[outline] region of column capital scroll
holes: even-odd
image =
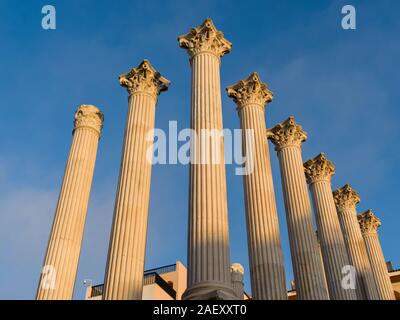
[[[357,216],[361,231],[363,235],[365,234],[376,233],[381,224],[381,222],[379,218],[373,213],[371,209],[370,209],[365,212]]]
[[[301,126],[296,123],[294,117],[290,116],[288,119],[272,128],[267,130],[267,137],[275,146],[276,152],[286,147],[292,146],[300,148],[302,143],[307,140],[307,133],[303,130]]]
[[[344,186],[334,191],[333,192],[335,203],[338,208],[355,208],[358,203],[360,202],[360,198],[359,196],[352,188],[348,183]]]
[[[249,77],[236,83],[236,84],[229,86],[226,89],[228,97],[231,97],[237,105],[239,109],[249,104],[255,104],[259,105],[263,107],[268,103],[272,101],[273,97],[273,93],[268,88],[265,83],[262,82],[257,72],[253,72]]]
[[[126,87],[130,95],[139,92],[144,92],[149,94],[156,98],[162,91],[166,91],[171,82],[165,78],[157,71],[153,67],[148,60],[145,59],[138,67],[132,69],[127,73],[119,76],[119,81],[121,86]]]
[[[330,183],[331,178],[335,173],[335,167],[331,161],[327,159],[325,153],[320,153],[319,155],[312,159],[304,163],[304,169],[308,184],[311,184],[320,181],[329,181]]]
[[[207,18],[201,25],[191,29],[189,33],[182,35],[178,37],[179,47],[186,49],[190,57],[191,58],[200,53],[207,52],[211,53],[215,55],[219,58],[226,54],[230,52],[232,45],[228,40],[224,38],[224,34],[216,28],[211,19]]]

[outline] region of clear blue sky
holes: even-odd
[[[160,96],[156,117],[156,127],[167,129],[169,120],[177,120],[179,129],[189,127],[190,103],[190,68],[187,54],[179,48],[176,38],[209,17],[233,44],[232,52],[222,59],[221,84],[223,89],[257,71],[275,94],[275,100],[267,107],[266,118],[269,128],[293,114],[310,136],[303,148],[303,158],[307,160],[322,151],[336,164],[337,172],[333,179],[334,188],[350,183],[361,196],[360,211],[372,208],[382,221],[380,236],[386,258],[400,268],[399,235],[399,122],[400,44],[398,38],[400,31],[400,3],[396,1],[244,1],[239,4],[232,1],[71,1],[23,1],[1,0],[0,5],[0,138],[0,298],[30,299],[34,297],[71,139],[73,113],[79,104],[96,104],[105,113],[105,125],[99,148],[75,293],[75,298],[84,298],[83,279],[88,278],[102,284],[104,273],[127,107],[127,92],[119,86],[117,77],[146,58],[166,77],[172,82],[169,91]],[[178,259],[186,264],[188,167],[180,165],[164,165],[153,167],[148,233],[146,269],[172,263]],[[247,290],[249,283],[242,178],[234,175],[235,166],[227,167],[229,218],[232,262],[240,262],[245,266]],[[276,152],[270,147],[286,267],[287,279],[293,279],[281,187]],[[357,9],[357,31],[345,31],[340,27],[342,6],[351,3]],[[46,4],[55,5],[57,12],[57,30],[47,32],[41,28],[41,7]],[[223,93],[223,119],[225,128],[239,128],[239,121],[233,102]]]

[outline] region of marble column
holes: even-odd
[[[82,105],[77,110],[75,114],[74,126],[72,143],[65,171],[49,241],[37,292],[36,299],[41,300],[72,300],[77,271],[91,187],[95,164],[98,142],[103,124],[103,115],[97,107],[89,105]]]
[[[375,215],[371,210],[369,210],[358,216],[361,232],[363,236],[367,252],[376,286],[379,299],[382,300],[395,300],[393,287],[391,283],[379,238],[377,231],[381,224],[380,220]]]
[[[333,192],[334,199],[341,228],[345,243],[350,264],[355,268],[356,275],[355,280],[356,293],[359,300],[374,300],[378,299],[377,292],[370,265],[366,249],[357,218],[356,205],[360,202],[360,198],[356,192],[352,189],[350,185],[346,184],[346,185],[338,189]]]
[[[159,93],[168,89],[170,82],[159,74],[152,66],[149,61],[144,60],[138,67],[119,77],[121,86],[126,87],[129,93],[127,122],[126,123],[119,178],[117,190],[105,278],[103,299],[110,300],[142,300],[144,264],[146,243],[152,160],[148,155],[152,155],[156,103]]]
[[[243,300],[244,298],[244,279],[243,281],[244,275],[244,269],[242,265],[238,263],[233,263],[231,266],[231,281],[233,289],[238,300]]]
[[[246,167],[249,171],[243,174],[246,213],[247,233],[249,253],[251,286],[253,298],[259,300],[268,300],[287,299],[287,292],[285,282],[284,262],[281,245],[279,225],[272,176],[268,144],[266,140],[265,106],[272,101],[273,93],[261,82],[257,73],[253,73],[247,78],[227,88],[227,94],[236,102],[242,130],[243,155],[246,159]]]
[[[322,153],[313,159],[306,162],[304,165],[305,172],[311,193],[318,231],[318,233],[329,294],[332,300],[357,300],[355,289],[347,288],[342,286],[342,280],[345,275],[345,267],[350,265],[343,236],[341,230],[332,193],[331,182],[331,178],[335,172],[335,167],[332,162],[327,159],[325,155]]]
[[[301,152],[301,146],[307,137],[301,126],[296,123],[293,117],[289,117],[286,121],[277,125],[268,131],[268,137],[274,144],[278,155],[280,167],[284,200],[285,205],[288,229],[297,296],[298,300],[325,300],[329,299],[327,288],[324,279],[324,269],[319,255],[317,241],[315,235],[311,206],[308,193]]]
[[[230,268],[230,255],[228,229],[228,217],[223,137],[219,136],[223,131],[220,83],[220,58],[231,50],[231,43],[225,39],[222,32],[218,31],[210,19],[206,19],[200,26],[191,29],[189,33],[178,38],[180,47],[186,49],[189,56],[192,69],[191,128],[196,136],[191,138],[191,156],[189,178],[189,224],[188,247],[188,287],[182,299],[193,300],[224,299],[236,299],[231,285]]]

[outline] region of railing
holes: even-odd
[[[158,270],[162,273],[172,272],[172,271],[176,270],[176,265],[169,265],[160,268],[152,269],[145,271],[143,282],[143,286],[156,283],[158,285],[169,295],[174,299],[176,299],[176,291],[160,276],[158,272],[152,270]],[[93,286],[91,291],[90,298],[101,296],[103,293],[104,284]]]
[[[176,292],[158,273],[154,272],[149,272],[144,276],[144,280],[143,285],[148,285],[156,283],[158,285],[168,294],[175,300],[176,300]]]
[[[168,265],[157,268],[146,270],[144,273],[144,275],[156,272],[156,273],[161,274],[165,273],[172,272],[176,271],[176,264],[170,264],[172,265]]]
[[[91,298],[95,297],[100,296],[103,294],[103,290],[104,286],[103,284],[100,285],[92,286],[91,294],[90,296]]]

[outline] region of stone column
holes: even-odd
[[[324,271],[319,254],[314,228],[311,206],[308,193],[301,152],[301,143],[306,140],[307,136],[300,126],[295,121],[293,117],[289,117],[286,121],[277,125],[268,131],[268,137],[274,143],[279,159],[284,198],[294,275],[295,279],[297,296],[299,300],[325,300],[329,299],[327,290],[324,279]]]
[[[244,279],[243,281],[244,275],[244,269],[242,265],[238,263],[235,263],[231,265],[231,278],[232,286],[238,300],[243,300],[244,298]]]
[[[356,192],[352,189],[350,185],[346,184],[345,186],[334,191],[333,194],[338,216],[346,247],[350,264],[355,268],[356,275],[355,280],[356,293],[359,300],[374,300],[378,299],[377,292],[370,266],[366,249],[359,225],[357,218],[356,205],[360,202],[360,198]]]
[[[250,274],[253,299],[268,300],[287,299],[283,256],[282,252],[279,227],[268,146],[266,139],[265,105],[271,101],[274,94],[261,82],[257,73],[253,73],[247,78],[227,88],[227,94],[236,102],[242,130],[243,155],[246,159],[246,167],[249,171],[245,173],[243,177],[244,185],[247,231],[250,266]]]
[[[223,138],[220,135],[223,129],[221,103],[220,80],[220,58],[231,50],[231,43],[225,39],[222,32],[218,31],[210,19],[206,19],[200,26],[192,29],[189,33],[178,38],[180,47],[186,49],[190,57],[192,72],[191,127],[196,136],[191,139],[191,158],[189,178],[189,225],[188,248],[188,288],[182,299],[206,300],[211,299],[236,299],[231,287],[228,227],[228,218]]]
[[[149,61],[144,60],[138,67],[123,75],[119,79],[122,86],[127,88],[129,94],[127,119],[122,154],[119,179],[117,190],[105,278],[103,299],[110,300],[138,300],[142,299],[144,265],[146,242],[150,187],[152,163],[147,154],[152,154],[152,149],[155,120],[155,110],[158,96],[160,92],[167,90],[170,82],[159,74],[151,65]]]
[[[95,164],[98,142],[103,124],[103,115],[97,107],[89,105],[82,105],[77,110],[75,114],[73,138],[61,188],[49,241],[37,292],[36,299],[41,300],[72,300],[77,271],[91,187]]]
[[[361,232],[363,236],[372,271],[376,286],[379,299],[382,300],[395,300],[394,291],[391,283],[382,249],[380,243],[377,231],[381,224],[380,220],[375,215],[371,210],[369,210],[358,216]]]
[[[326,157],[323,152],[313,159],[308,161],[304,164],[305,172],[312,196],[314,211],[316,218],[317,226],[325,272],[330,298],[333,300],[357,300],[355,289],[342,287],[342,280],[346,273],[346,267],[350,264],[339,222],[332,193],[331,182],[331,178],[335,172],[335,166]]]

